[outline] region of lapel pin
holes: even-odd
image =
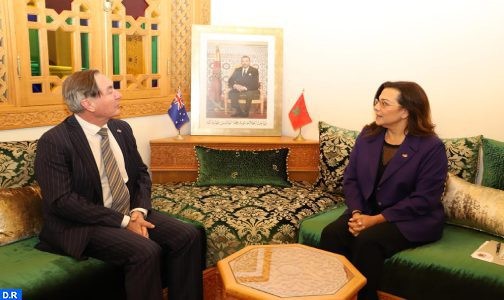
[[[403,153],[402,156],[403,158],[407,158],[408,156],[408,154],[407,153]]]
[[[118,134],[119,133],[121,133],[123,132],[119,129],[117,129]]]

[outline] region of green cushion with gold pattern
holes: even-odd
[[[37,142],[36,140],[32,141],[24,141],[0,142],[0,188],[8,188],[21,187],[35,183],[34,168],[34,164]]]
[[[287,166],[288,148],[284,148],[269,150],[223,150],[215,149],[199,146],[195,146],[196,153],[199,165],[197,181],[195,183],[196,186],[227,185],[258,186],[267,185],[283,187],[288,187],[292,184],[288,181]]]
[[[478,171],[478,164],[479,152],[482,145],[482,134],[477,136],[456,138],[446,138],[442,139],[445,146],[448,160],[448,171],[453,174],[467,181],[474,183],[476,179]]]
[[[349,156],[359,132],[335,126],[319,120],[319,154],[320,158],[319,163],[319,176],[315,184],[317,186],[334,193],[342,193],[343,183],[343,173],[349,161]]]

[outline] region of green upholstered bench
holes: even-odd
[[[394,295],[408,299],[504,299],[504,267],[499,265],[472,258],[471,254],[486,240],[500,240],[504,243],[504,239],[480,231],[453,225],[446,224],[442,239],[430,244],[400,252],[386,260],[382,277],[381,290]],[[343,213],[346,207],[342,206],[308,217],[301,222],[298,239],[300,243],[316,247],[319,243],[321,231],[324,227]]]
[[[122,276],[119,269],[92,258],[82,261],[77,261],[69,257],[40,251],[34,248],[39,239],[34,237],[0,247],[0,288],[11,288],[22,289],[24,299],[125,299]]]

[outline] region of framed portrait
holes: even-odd
[[[283,29],[265,28],[228,27],[203,25],[193,25],[192,30],[191,106],[191,135],[281,136],[282,112],[282,79],[283,57]]]

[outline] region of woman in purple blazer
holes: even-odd
[[[384,260],[402,250],[435,241],[441,238],[445,216],[441,200],[444,188],[448,165],[444,145],[434,132],[434,126],[431,120],[430,107],[426,93],[419,85],[413,82],[385,82],[377,90],[374,101],[375,121],[365,127],[357,138],[344,174],[343,188],[348,209],[342,216],[324,228],[321,238],[320,248],[345,255],[367,279],[367,284],[359,293],[359,299],[378,299],[377,294]]]

